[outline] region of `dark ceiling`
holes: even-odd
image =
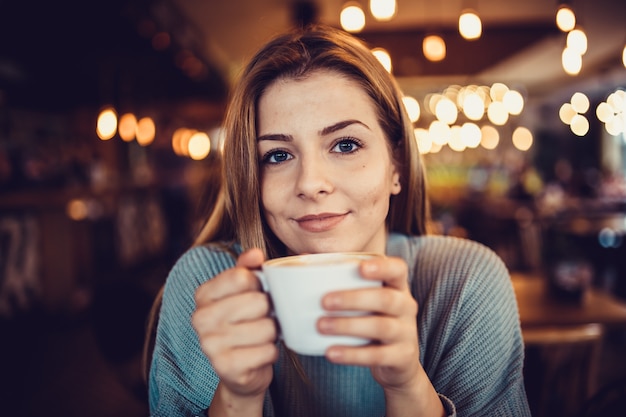
[[[0,0],[0,102],[12,107],[47,110],[64,110],[70,108],[108,104],[119,104],[125,100],[132,100],[133,105],[166,101],[176,101],[195,97],[215,101],[223,99],[226,93],[226,85],[220,74],[204,62],[204,72],[194,78],[186,75],[176,63],[176,54],[180,52],[173,41],[165,50],[158,51],[153,48],[149,36],[140,36],[138,28],[147,15],[147,3],[139,1],[115,0],[104,2],[92,2],[87,0],[29,1]]]

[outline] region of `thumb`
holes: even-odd
[[[238,258],[236,264],[237,267],[243,267],[249,269],[260,269],[261,266],[265,259],[265,257],[262,250],[258,248],[252,248],[242,253]]]

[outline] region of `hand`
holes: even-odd
[[[331,362],[370,367],[373,377],[385,389],[397,390],[410,389],[417,383],[417,378],[423,375],[420,362],[416,318],[418,307],[410,292],[407,279],[408,271],[406,263],[400,258],[387,257],[380,259],[368,260],[361,263],[360,272],[365,279],[381,280],[384,286],[380,288],[335,292],[326,295],[322,302],[324,308],[330,311],[345,310],[355,310],[373,313],[372,315],[357,317],[323,317],[318,323],[318,328],[322,333],[358,336],[375,340],[372,344],[361,347],[333,346],[327,350],[326,355]]]
[[[261,291],[261,285],[251,269],[259,268],[264,259],[262,252],[256,248],[241,254],[235,267],[225,271],[205,283],[198,288],[195,295],[196,309],[192,317],[192,324],[198,336],[202,350],[207,355],[220,379],[220,390],[226,389],[231,397],[240,399],[253,397],[262,399],[273,377],[272,364],[277,360],[278,352],[275,342],[277,335],[276,325],[273,319],[269,317],[270,305],[268,296]]]

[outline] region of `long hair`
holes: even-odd
[[[269,86],[278,79],[302,79],[319,70],[332,71],[357,82],[370,97],[376,109],[378,120],[384,132],[401,184],[400,194],[391,196],[389,212],[386,221],[388,231],[414,235],[425,234],[429,214],[423,165],[414,135],[413,127],[404,108],[402,94],[395,81],[362,41],[340,30],[320,25],[311,25],[277,37],[260,49],[245,68],[238,83],[232,92],[223,125],[224,138],[221,185],[217,199],[206,222],[195,240],[194,245],[201,245],[211,242],[238,242],[243,250],[261,248],[267,258],[285,255],[286,249],[270,229],[263,216],[260,188],[260,174],[256,143],[257,133],[256,117],[259,100]],[[306,378],[296,356],[288,351],[289,359],[286,372],[298,386],[293,386],[295,393],[289,401],[296,401],[306,395]],[[278,416],[284,404],[273,395]],[[149,347],[144,358],[146,369],[151,351]],[[150,341],[154,342],[154,327],[148,331]],[[158,315],[158,307],[152,313]],[[299,378],[294,379],[294,370]]]
[[[376,108],[379,122],[386,136],[396,166],[400,174],[401,192],[391,198],[387,224],[388,230],[413,235],[425,234],[429,211],[426,196],[426,187],[423,166],[414,135],[413,128],[402,103],[402,94],[395,81],[361,41],[345,32],[325,26],[313,25],[280,36],[267,43],[249,62],[232,94],[224,122],[223,174],[221,188],[217,203],[194,243],[201,244],[212,241],[237,241],[244,250],[255,247],[262,249],[268,258],[285,255],[285,247],[270,230],[262,215],[259,169],[256,141],[257,133],[256,121],[258,101],[270,84],[279,79],[303,79],[316,70],[334,71],[359,83],[371,98]]]

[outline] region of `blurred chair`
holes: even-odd
[[[611,382],[603,387],[587,401],[578,417],[593,417],[616,416],[623,415],[626,408],[626,378]]]
[[[530,407],[533,417],[568,417],[578,415],[586,402],[596,390],[599,357],[603,332],[600,324],[586,324],[588,325],[531,328],[522,329],[526,350],[526,358],[524,370],[525,382]]]

